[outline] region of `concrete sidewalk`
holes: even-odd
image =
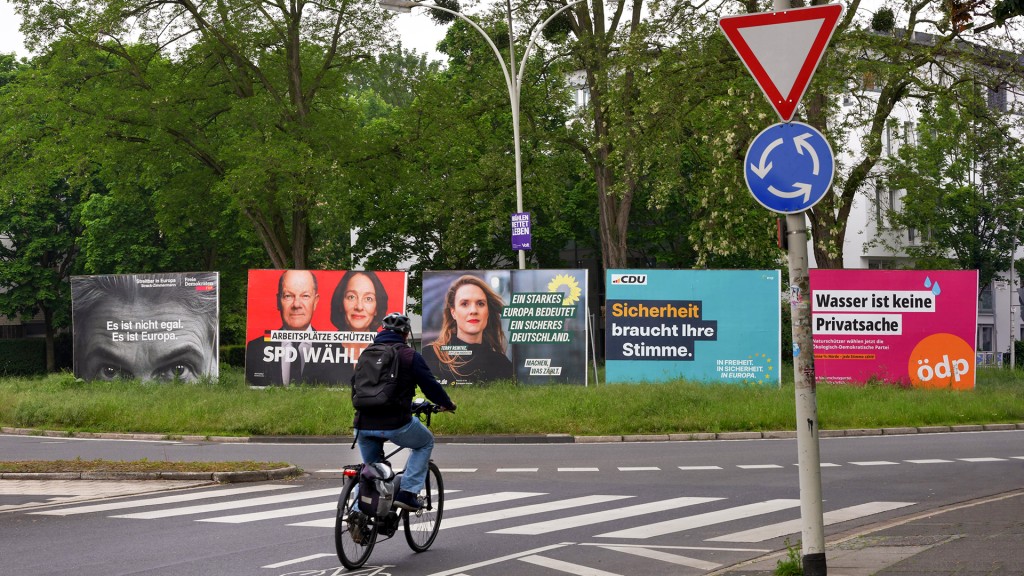
[[[1024,576],[1024,489],[1012,492],[958,504],[890,521],[826,539],[826,560],[828,576]],[[772,576],[780,559],[786,560],[785,551],[713,572],[708,576]]]

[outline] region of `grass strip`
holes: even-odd
[[[199,383],[83,382],[66,373],[36,378],[0,378],[0,426],[74,432],[103,432],[214,436],[350,436],[352,412],[349,389],[316,387],[251,389],[245,384],[241,370],[223,367],[219,380]],[[597,386],[517,386],[510,383],[448,389],[459,408],[458,413],[435,415],[432,428],[439,435],[508,435],[543,434],[604,435],[795,430],[795,397],[791,367],[783,367],[783,385],[703,384],[683,381],[637,384],[604,384]],[[979,370],[975,390],[967,391],[913,389],[879,383],[862,386],[818,385],[817,390],[818,413],[821,429],[903,427],[1024,422],[1024,373],[996,368]]]

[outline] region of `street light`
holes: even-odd
[[[382,8],[399,14],[408,13],[415,7],[423,7],[442,11],[457,17],[466,22],[482,35],[498,59],[505,78],[512,110],[515,162],[517,212],[523,212],[522,168],[520,138],[520,123],[519,118],[521,85],[525,69],[525,65],[541,31],[557,16],[569,8],[586,0],[575,0],[566,4],[553,13],[531,32],[530,38],[517,71],[516,72],[515,43],[512,19],[511,0],[506,0],[509,31],[509,62],[507,66],[496,44],[479,25],[463,13],[433,4],[427,4],[419,0],[377,0]],[[519,250],[519,269],[526,269],[526,259],[525,250]]]

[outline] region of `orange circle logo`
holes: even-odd
[[[946,333],[938,333],[926,337],[917,344],[911,353],[908,364],[908,374],[913,387],[927,388],[973,389],[975,380],[975,365],[973,348],[960,337]]]

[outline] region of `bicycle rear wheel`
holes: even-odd
[[[375,545],[378,531],[378,524],[376,518],[370,517],[357,510],[358,481],[354,478],[349,478],[344,485],[338,504],[335,527],[335,540],[337,555],[343,566],[348,569],[353,570],[362,567],[368,559]]]
[[[437,535],[441,522],[444,506],[444,486],[440,471],[434,463],[430,462],[424,487],[419,493],[425,504],[424,508],[416,512],[405,512],[403,518],[406,539],[411,549],[416,552],[423,552],[430,547]]]

